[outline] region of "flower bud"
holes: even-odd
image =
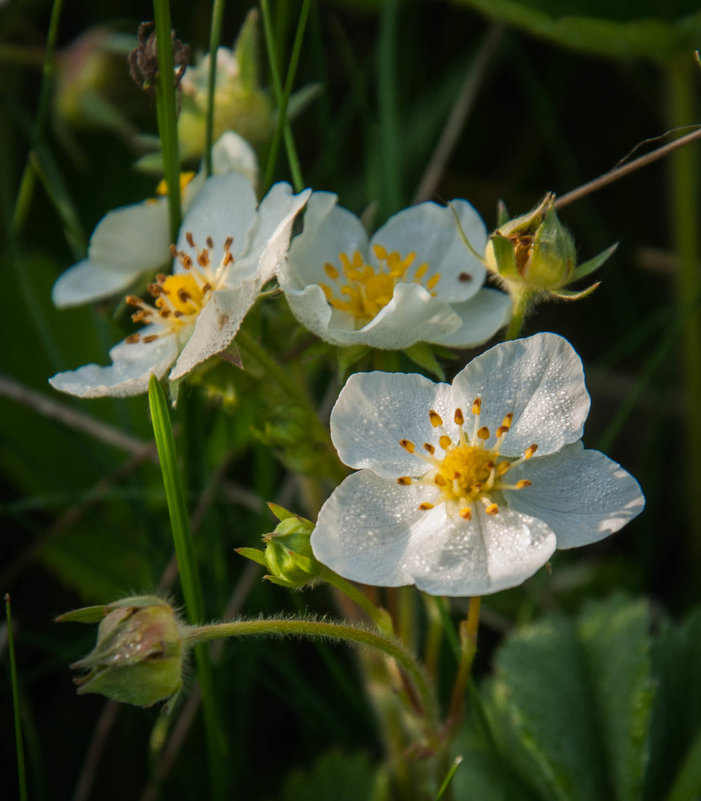
[[[74,668],[83,668],[89,672],[74,680],[79,694],[97,693],[117,701],[146,707],[173,696],[181,689],[184,654],[180,626],[171,605],[156,596],[133,596],[102,607],[93,607],[68,613],[60,617],[60,621],[93,622],[101,618],[98,629],[96,646],[90,654],[70,666]]]
[[[266,578],[276,584],[293,589],[299,589],[316,583],[320,580],[321,567],[313,555],[310,544],[310,537],[315,525],[309,521],[273,504],[268,504],[280,522],[273,532],[263,535],[265,549],[245,548],[236,549],[238,553],[261,564],[270,571]]]
[[[615,249],[616,244],[585,264],[576,267],[576,254],[573,237],[557,218],[554,195],[548,194],[534,210],[504,223],[491,235],[485,253],[486,267],[498,277],[512,295],[523,294],[530,296],[540,296],[549,295],[563,299],[579,299],[591,293],[599,283],[580,291],[572,291],[565,289],[568,284],[589,274],[600,267]]]

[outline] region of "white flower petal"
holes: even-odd
[[[462,240],[455,216],[450,208],[431,202],[426,202],[406,209],[394,215],[372,237],[369,255],[370,264],[378,264],[371,246],[378,243],[390,251],[397,251],[403,258],[412,252],[417,255],[407,274],[407,280],[411,280],[415,269],[425,262],[430,266],[423,279],[424,283],[437,272],[441,277],[434,290],[438,299],[453,303],[467,300],[474,296],[484,282],[486,271],[484,265],[468,249]],[[463,230],[476,252],[483,253],[487,242],[487,233],[485,225],[473,207],[466,200],[456,200],[451,202],[460,219]]]
[[[492,436],[507,412],[514,413],[512,427],[503,440],[501,453],[507,456],[519,456],[532,444],[537,444],[539,456],[551,453],[581,438],[590,403],[585,386],[581,360],[567,340],[552,333],[540,333],[529,338],[500,343],[475,359],[456,376],[453,384],[454,404],[465,407],[478,397],[482,400],[481,425],[489,426]]]
[[[504,495],[511,507],[545,521],[556,534],[558,548],[573,548],[596,542],[617,531],[643,510],[645,502],[638,482],[618,464],[598,451],[583,449],[581,443],[574,443],[551,455],[533,459],[516,467],[506,475],[511,479],[526,478],[532,481],[532,486],[516,491],[505,491]]]
[[[412,576],[417,587],[431,594],[454,596],[474,596],[488,594],[520,584],[546,563],[556,547],[556,537],[544,522],[502,506],[496,516],[487,515],[481,504],[473,504],[473,519],[465,521],[457,515],[448,515],[443,504],[425,513],[427,519],[419,526],[412,526],[410,547]]]
[[[427,488],[415,486],[400,487],[390,480],[380,478],[370,471],[361,471],[348,476],[324,504],[319,513],[316,526],[311,536],[311,547],[317,559],[345,578],[379,586],[398,586],[413,583],[406,551],[409,546],[410,524],[419,525],[424,513],[417,509]]]
[[[398,444],[401,439],[408,439],[416,445],[417,452],[423,452],[422,447],[425,440],[433,444],[437,437],[429,419],[429,411],[434,410],[446,420],[451,420],[454,410],[451,406],[450,386],[446,384],[433,382],[417,374],[384,373],[378,372],[353,374],[345,384],[331,413],[330,424],[332,441],[343,463],[355,468],[369,468],[384,478],[422,475],[431,467],[416,456],[409,453]]]
[[[215,175],[224,174],[230,172],[236,172],[242,174],[255,189],[258,182],[258,162],[255,152],[249,143],[238,134],[232,131],[226,131],[212,147],[212,168]]]
[[[484,342],[491,338],[497,331],[508,323],[511,312],[512,305],[510,296],[495,289],[484,288],[479,290],[477,294],[469,300],[460,303],[452,304],[452,309],[461,319],[461,324],[458,329],[441,337],[436,336],[426,341],[451,347],[471,347]]]
[[[120,343],[111,349],[110,354],[113,363],[109,366],[101,366],[93,364],[84,365],[76,370],[59,373],[49,380],[52,386],[61,391],[84,398],[93,398],[109,396],[121,397],[140,394],[147,391],[150,377],[152,373],[160,379],[165,375],[177,356],[177,343],[174,336],[166,336],[149,343]],[[142,331],[146,334],[158,332],[158,326],[149,326]]]
[[[286,262],[280,267],[279,276],[280,282],[284,289],[304,289],[307,285],[330,281],[324,270],[324,264],[329,262],[340,269],[339,254],[343,252],[350,256],[357,250],[365,257],[367,250],[368,237],[362,224],[356,216],[342,207],[337,206],[337,195],[325,192],[313,192],[309,198],[304,216],[304,231],[292,240]]]
[[[244,282],[234,289],[215,290],[207,304],[198,317],[192,335],[185,346],[169,376],[171,382],[180,379],[196,366],[212,356],[226,349],[234,338],[248,310],[255,300],[260,288],[260,282],[254,279]]]
[[[228,237],[234,237],[231,251],[235,258],[247,252],[250,232],[255,222],[257,201],[253,188],[247,179],[242,175],[233,172],[222,175],[213,175],[206,180],[192,203],[182,223],[178,243],[178,249],[193,253],[187,242],[187,234],[191,233],[197,249],[207,248],[206,240],[210,236],[215,244],[210,253],[210,259],[213,264],[218,264],[224,256],[224,243]],[[177,259],[173,268],[177,272],[183,272],[183,267]]]
[[[63,272],[55,282],[52,291],[52,301],[57,308],[65,308],[93,301],[101,300],[129,287],[134,281],[137,276],[118,270],[112,270],[107,267],[86,259]]]
[[[274,276],[287,251],[292,227],[295,217],[304,206],[312,192],[308,189],[296,195],[292,194],[292,188],[288,183],[281,182],[274,185],[263,199],[259,207],[251,240],[246,254],[234,264],[231,274],[231,282],[235,282],[240,278],[258,276],[262,286]]]

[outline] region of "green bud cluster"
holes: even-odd
[[[309,540],[315,524],[294,514],[275,504],[268,505],[280,522],[273,532],[263,535],[264,549],[248,548],[237,548],[238,553],[264,566],[270,572],[265,578],[278,585],[293,589],[299,589],[316,584],[321,580],[322,567],[314,557]]]

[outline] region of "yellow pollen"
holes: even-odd
[[[167,296],[175,311],[185,315],[196,314],[200,311],[204,297],[202,291],[193,277],[190,273],[167,276],[161,285],[162,293]]]
[[[423,442],[423,449],[431,455],[415,455],[431,467],[421,478],[400,477],[396,482],[401,485],[416,483],[423,486],[432,486],[440,491],[438,503],[444,503],[449,514],[458,515],[465,521],[472,520],[474,513],[474,505],[477,501],[483,505],[484,513],[491,516],[497,515],[504,496],[502,492],[521,490],[531,486],[532,482],[527,478],[520,479],[514,483],[506,483],[502,479],[511,468],[532,458],[538,448],[536,444],[529,446],[520,458],[507,457],[500,455],[503,439],[510,430],[514,415],[510,412],[503,417],[502,424],[498,427],[496,439],[490,448],[486,443],[491,434],[487,426],[478,427],[482,400],[478,397],[473,401],[471,409],[476,418],[474,428],[470,433],[464,430],[465,417],[461,408],[455,408],[452,421],[459,429],[458,435],[452,438],[446,433],[441,434],[438,441],[444,453],[442,459],[436,456],[436,448],[431,443]],[[432,427],[439,428],[444,425],[442,417],[432,408],[428,414]],[[416,446],[411,440],[401,439],[399,444],[410,453],[414,454]],[[424,510],[434,508],[434,504],[425,501],[417,508]]]
[[[191,171],[184,172],[181,172],[179,178],[180,188],[181,194],[185,188],[195,176],[195,172]],[[156,189],[156,194],[160,196],[166,196],[168,193],[168,188],[167,181],[163,178],[159,183]]]
[[[410,252],[403,256],[397,251],[389,251],[382,245],[374,244],[372,250],[378,265],[368,264],[360,252],[355,250],[352,254],[342,252],[337,255],[341,269],[328,262],[323,267],[326,276],[337,283],[333,288],[319,283],[328,303],[335,309],[348,313],[353,317],[356,328],[361,328],[374,318],[392,300],[396,285],[400,283],[421,283],[432,294],[441,277],[437,272],[423,281],[429,269],[428,263],[423,263],[411,272],[411,268],[416,259],[416,252]]]
[[[429,417],[432,427],[438,427],[443,425],[443,421],[439,414],[433,410],[429,410]]]

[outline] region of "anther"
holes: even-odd
[[[480,439],[485,440],[486,440],[490,437],[490,433],[488,427],[484,426],[477,431],[477,435]]]
[[[135,333],[126,337],[125,342],[128,344],[132,344],[136,343],[140,341],[140,335],[139,333]]]
[[[532,485],[531,481],[527,479],[521,479],[523,480],[519,480],[516,484],[516,489],[519,490],[528,487]]]
[[[202,267],[207,267],[209,264],[209,253],[207,249],[203,249],[198,255],[197,260],[198,264]]]
[[[339,273],[338,269],[331,264],[327,262],[324,266],[324,270],[331,280],[335,280],[339,277]]]
[[[210,235],[206,239],[206,243],[209,249],[213,251],[214,245],[213,240]]]
[[[407,476],[403,477],[401,477],[397,479],[397,484],[404,486],[406,486],[412,484],[412,478]]]
[[[228,266],[234,262],[234,258],[230,251],[227,250],[222,261],[223,266]]]
[[[429,410],[429,418],[432,425],[435,428],[439,427],[443,425],[443,421],[441,417],[438,413],[433,410]]]
[[[480,414],[481,406],[481,398],[477,397],[473,402],[471,411],[473,415],[478,415]]]
[[[186,232],[186,240],[189,246],[194,249],[195,247],[194,239],[191,232]]]
[[[422,511],[426,511],[431,509],[435,507],[432,503],[424,502],[419,505],[418,509]]]
[[[413,454],[415,451],[415,447],[416,447],[414,443],[407,439],[401,439],[399,442],[400,446],[408,452]]]
[[[442,487],[447,485],[447,482],[445,478],[442,474],[438,473],[434,478],[434,482],[437,486],[441,486]]]
[[[158,339],[158,335],[154,334],[153,335],[149,335],[142,338],[142,342],[147,344],[154,341]]]
[[[462,410],[459,408],[457,408],[454,413],[454,421],[458,426],[462,426],[464,423],[464,416]]]
[[[513,412],[510,412],[505,415],[501,425],[507,430],[509,430],[512,424],[513,418]]]
[[[177,292],[178,299],[184,304],[191,300],[191,295],[184,288],[180,288]]]
[[[459,514],[463,519],[467,521],[471,520],[472,516],[471,507],[464,507],[459,510]]]
[[[428,443],[423,443],[423,447],[426,451],[432,455],[435,453],[435,448],[432,444]]]
[[[174,259],[178,257],[178,252],[176,246],[172,243],[169,248],[170,253],[171,255]]]
[[[143,301],[137,297],[132,295],[128,295],[125,300],[128,305],[139,307],[143,306]]]
[[[233,243],[233,236],[228,236],[225,241],[224,244],[224,250],[227,251],[230,249]]]
[[[496,432],[496,437],[499,438],[503,437],[509,431],[509,427],[502,425],[500,426],[499,426]]]
[[[533,444],[527,448],[524,454],[524,459],[527,460],[531,458],[535,453],[538,447],[537,444]]]
[[[452,441],[450,437],[446,435],[442,435],[439,439],[439,444],[442,449],[446,450],[452,446]]]
[[[498,476],[500,477],[506,474],[512,465],[507,461],[503,461],[498,464],[496,468],[497,477]]]
[[[491,503],[493,504],[488,505],[485,510],[488,515],[493,516],[497,515],[499,510],[499,506],[495,503]]]

